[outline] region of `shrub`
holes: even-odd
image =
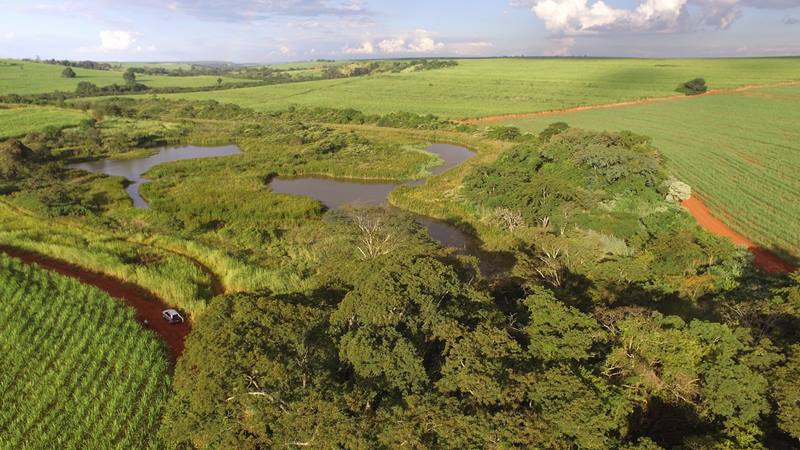
[[[698,95],[707,92],[708,88],[706,82],[703,78],[696,78],[686,82],[679,86],[676,91],[683,93],[687,95]]]
[[[62,71],[61,76],[65,78],[74,78],[76,77],[76,73],[74,71],[71,67],[67,67]]]
[[[539,138],[541,142],[548,142],[552,137],[561,133],[569,129],[570,128],[568,124],[564,122],[556,122],[551,124],[546,128],[539,133]]]

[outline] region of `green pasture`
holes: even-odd
[[[172,97],[235,103],[261,111],[282,110],[294,105],[354,108],[369,113],[384,113],[400,111],[439,115],[450,118],[470,118],[492,115],[541,111],[637,99],[675,95],[677,84],[696,77],[705,77],[711,88],[730,88],[750,84],[763,84],[800,79],[800,58],[775,58],[771,59],[696,59],[674,60],[620,59],[496,59],[460,60],[458,66],[444,69],[341,79],[314,81],[211,92],[201,92],[166,95]]]
[[[76,110],[51,107],[38,107],[34,106],[26,107],[4,107],[0,104],[0,139],[21,136],[34,131],[39,131],[47,127],[54,126],[59,128],[77,125],[81,120],[91,117],[87,113]]]
[[[0,95],[15,94],[33,94],[60,91],[73,92],[80,82],[85,81],[101,86],[116,84],[124,84],[123,71],[107,71],[73,68],[77,75],[75,78],[63,78],[61,74],[64,66],[16,60],[0,60]],[[187,77],[153,76],[137,74],[137,81],[151,87],[200,87],[216,85],[218,76],[195,76]],[[222,77],[224,82],[233,83],[243,81],[235,78]]]

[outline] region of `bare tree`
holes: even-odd
[[[367,211],[357,211],[352,214],[353,222],[359,231],[360,235],[358,239],[359,244],[356,247],[365,260],[371,260],[383,255],[389,254],[394,248],[395,244],[394,234],[389,231],[382,217],[375,214],[371,214]]]
[[[552,246],[548,248],[543,246],[540,253],[537,257],[539,264],[535,269],[541,278],[556,287],[561,287],[563,280],[563,272],[565,267],[562,258],[562,249],[556,246]]]
[[[524,218],[517,212],[507,208],[498,208],[493,211],[492,215],[494,219],[511,232],[520,227],[525,225]]]

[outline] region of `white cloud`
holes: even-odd
[[[342,51],[346,54],[364,55],[369,54],[373,54],[375,51],[373,44],[369,41],[364,41],[361,46],[356,48],[347,47]]]
[[[746,6],[756,8],[778,8],[798,4],[800,0],[638,0],[636,7],[627,9],[610,6],[605,0],[513,0],[512,5],[529,7],[535,15],[543,21],[547,29],[556,35],[578,35],[612,33],[673,33],[686,32],[699,29],[727,29],[742,16],[742,8]]]
[[[413,33],[413,40],[408,44],[408,49],[410,52],[421,53],[425,53],[435,51],[440,49],[445,45],[441,42],[436,42],[427,30],[419,29]]]
[[[14,39],[15,37],[15,33],[10,31],[6,32],[0,32],[0,41],[10,41]]]
[[[279,48],[279,52],[283,55],[289,55],[292,53],[291,49],[286,46],[282,46]]]
[[[393,38],[391,39],[385,39],[378,43],[378,47],[381,52],[388,53],[398,53],[404,51],[405,44],[405,40],[401,38]]]
[[[344,53],[351,54],[372,54],[377,52],[387,54],[410,53],[429,53],[441,50],[445,48],[445,44],[434,39],[431,33],[426,30],[418,29],[413,32],[400,36],[389,37],[381,40],[376,43],[369,39],[362,42],[361,46],[356,48],[348,47],[344,49]]]
[[[104,52],[123,51],[132,49],[137,42],[140,33],[117,30],[113,30],[111,31],[103,31],[99,32],[100,44],[99,50]],[[135,47],[140,50],[141,50],[141,47]]]
[[[552,32],[571,35],[576,34],[588,34],[606,31],[674,31],[678,28],[683,10],[688,0],[646,0],[638,5],[636,9],[630,10],[613,8],[601,0],[591,3],[587,0],[539,0],[531,7],[536,16],[543,20],[547,29]]]

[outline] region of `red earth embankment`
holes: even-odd
[[[712,215],[710,211],[700,199],[693,197],[682,202],[682,206],[689,211],[703,229],[716,235],[728,238],[737,245],[744,246],[754,255],[754,261],[756,266],[763,271],[770,273],[793,273],[796,269],[793,265],[779,258],[773,253],[766,249],[759,246],[744,236],[736,232],[723,222]]]
[[[133,284],[124,282],[109,276],[80,268],[65,262],[54,259],[35,253],[10,247],[0,246],[0,251],[10,256],[21,260],[27,264],[35,264],[44,269],[58,273],[62,275],[76,279],[82,283],[96,287],[135,309],[137,318],[143,326],[152,330],[160,336],[170,349],[174,363],[184,350],[184,340],[192,328],[189,322],[172,326],[161,317],[162,310],[169,308],[164,302],[140,287]],[[149,325],[144,325],[145,319]]]

